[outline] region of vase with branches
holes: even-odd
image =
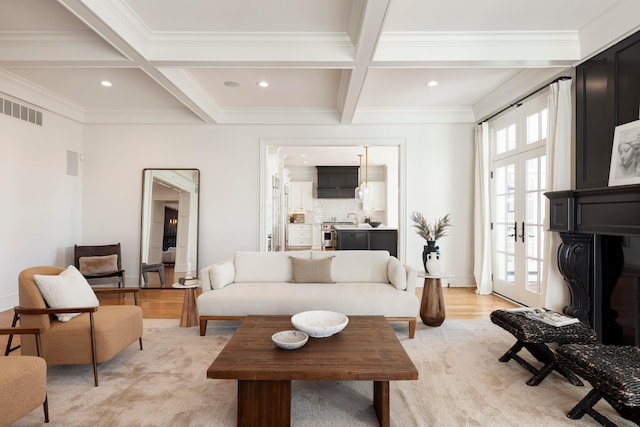
[[[413,226],[416,230],[417,234],[425,240],[427,244],[424,248],[422,257],[425,270],[431,274],[439,274],[439,259],[440,254],[439,247],[435,245],[437,240],[447,235],[447,229],[452,226],[451,219],[451,214],[447,214],[431,223],[426,218],[421,212],[412,212],[410,219],[414,222]],[[431,263],[431,270],[426,266],[430,260],[438,261]]]

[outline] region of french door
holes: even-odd
[[[493,134],[495,153],[492,164],[492,241],[494,250],[493,263],[493,290],[497,293],[522,304],[535,307],[543,305],[542,281],[545,264],[543,255],[544,251],[544,220],[546,212],[544,194],[546,186],[546,108],[541,103],[538,109],[534,108],[526,114],[500,124],[496,127]]]

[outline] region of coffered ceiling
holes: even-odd
[[[6,95],[31,102],[84,123],[307,124],[474,122],[484,115],[482,100],[521,81],[540,80],[563,71],[639,27],[640,2],[633,0],[268,0],[0,0],[0,87]],[[99,85],[105,79],[113,84],[108,88]],[[270,84],[265,89],[256,85],[263,80]],[[426,85],[437,80],[438,86]]]

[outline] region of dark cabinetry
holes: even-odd
[[[169,207],[165,207],[164,225],[163,242],[163,251],[165,251],[170,247],[176,247],[177,227],[178,211]]]
[[[355,188],[358,187],[358,167],[353,167],[347,166],[343,167],[339,166],[317,166],[318,178],[317,192],[318,198],[355,198]]]
[[[336,250],[387,250],[391,256],[397,257],[397,230],[338,230],[336,234]]]
[[[636,33],[580,65],[576,69],[576,189],[589,189],[607,186],[615,126],[637,120],[640,112],[640,33]]]

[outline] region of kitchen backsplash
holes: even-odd
[[[307,218],[305,218],[307,223],[316,223],[329,222],[334,220],[340,222],[344,222],[349,221],[348,216],[349,213],[357,213],[359,223],[364,222],[365,216],[369,216],[373,220],[384,222],[386,221],[385,213],[380,211],[362,211],[362,204],[355,199],[320,199],[314,198],[313,201],[314,210],[311,212],[307,212]]]

